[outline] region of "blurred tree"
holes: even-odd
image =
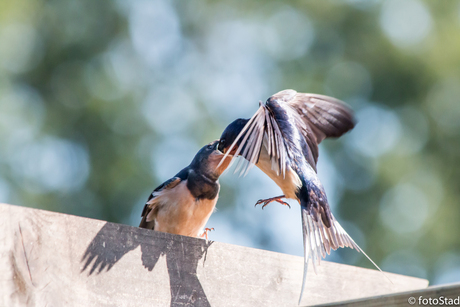
[[[122,2],[3,0],[0,6],[0,201],[135,225],[139,222],[142,205],[153,188],[189,163],[199,147],[220,135],[223,128],[236,117],[249,117],[257,107],[257,102],[284,88],[331,95],[346,101],[356,110],[358,125],[351,133],[337,141],[325,141],[321,148],[319,172],[338,218],[366,252],[387,270],[427,278],[436,283],[460,280],[459,200],[460,112],[460,4],[455,1],[432,2],[417,0],[364,1],[359,0],[310,2],[298,1],[272,1],[261,4],[256,1],[143,1]],[[221,178],[222,190],[217,213],[209,220],[217,230],[212,236],[217,240],[302,255],[300,221],[294,207],[291,212],[273,205],[263,212],[253,209],[252,204],[260,198],[273,196],[276,186],[255,169],[246,178],[237,178],[229,173]],[[332,260],[371,266],[354,251],[344,250],[333,254]]]

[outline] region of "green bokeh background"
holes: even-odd
[[[431,284],[460,281],[460,208],[459,201],[460,159],[460,1],[391,0],[387,1],[173,1],[58,1],[2,0],[0,4],[0,201],[9,203],[133,225],[139,224],[142,206],[152,189],[187,165],[200,147],[217,138],[228,123],[239,117],[250,117],[258,106],[258,102],[285,88],[334,96],[347,102],[356,112],[358,124],[352,132],[338,140],[327,140],[320,146],[319,175],[323,181],[336,217],[362,248],[385,270],[429,279]],[[297,204],[291,210],[273,204],[263,211],[252,207],[258,199],[278,195],[280,189],[255,168],[247,177],[239,178],[228,172],[221,177],[222,189],[216,212],[207,225],[216,228],[210,239],[293,254],[302,255],[300,216]],[[342,249],[327,259],[370,268],[371,263],[354,251]]]

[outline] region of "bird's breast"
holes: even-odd
[[[302,184],[301,180],[295,171],[287,164],[286,170],[284,176],[281,172],[277,171],[277,168],[273,169],[271,160],[267,150],[265,146],[262,146],[258,162],[256,166],[260,169],[266,174],[280,187],[284,194],[286,198],[294,199],[298,200],[296,193]]]
[[[213,199],[196,199],[187,187],[187,180],[183,180],[176,188],[164,191],[161,195],[157,196],[159,208],[155,221],[155,230],[182,235],[197,237],[207,222],[215,207],[217,200],[217,196]]]

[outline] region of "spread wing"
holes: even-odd
[[[301,135],[306,140],[307,148],[303,148],[303,152],[305,157],[311,166],[316,170],[316,165],[318,157],[318,146],[323,139],[330,137],[339,137],[353,128],[355,124],[353,112],[345,103],[332,97],[317,94],[299,93],[293,90],[284,90],[270,97],[269,100],[282,101],[293,110],[292,115],[295,119],[296,125]]]
[[[150,195],[144,207],[142,214],[141,213],[142,218],[141,222],[139,226],[140,228],[154,229],[154,222],[158,209],[157,202],[155,201],[157,196],[161,195],[162,192],[166,190],[171,189],[178,185],[182,180],[181,178],[176,176],[166,181],[156,188]]]
[[[260,107],[243,128],[227,152],[221,163],[228,155],[234,146],[240,141],[240,145],[233,157],[243,156],[234,172],[241,170],[241,174],[245,174],[257,163],[261,148],[265,145],[272,162],[272,169],[279,173],[284,174],[287,161],[286,157],[294,150],[301,150],[304,157],[315,171],[318,157],[318,145],[324,138],[340,136],[354,127],[354,121],[353,114],[349,107],[339,100],[323,95],[299,93],[293,90],[285,90],[275,94],[269,98],[265,104],[260,103]],[[305,139],[300,148],[294,144],[297,137]]]

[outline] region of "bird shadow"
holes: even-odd
[[[88,246],[81,259],[83,266],[81,273],[88,270],[88,275],[97,274],[110,270],[124,255],[141,245],[141,259],[144,267],[149,271],[153,270],[161,256],[166,257],[167,268],[170,284],[171,302],[170,306],[210,306],[203,288],[197,276],[197,268],[199,260],[204,257],[204,261],[206,261],[207,249],[214,242],[164,233],[117,224],[106,223],[99,231]]]

